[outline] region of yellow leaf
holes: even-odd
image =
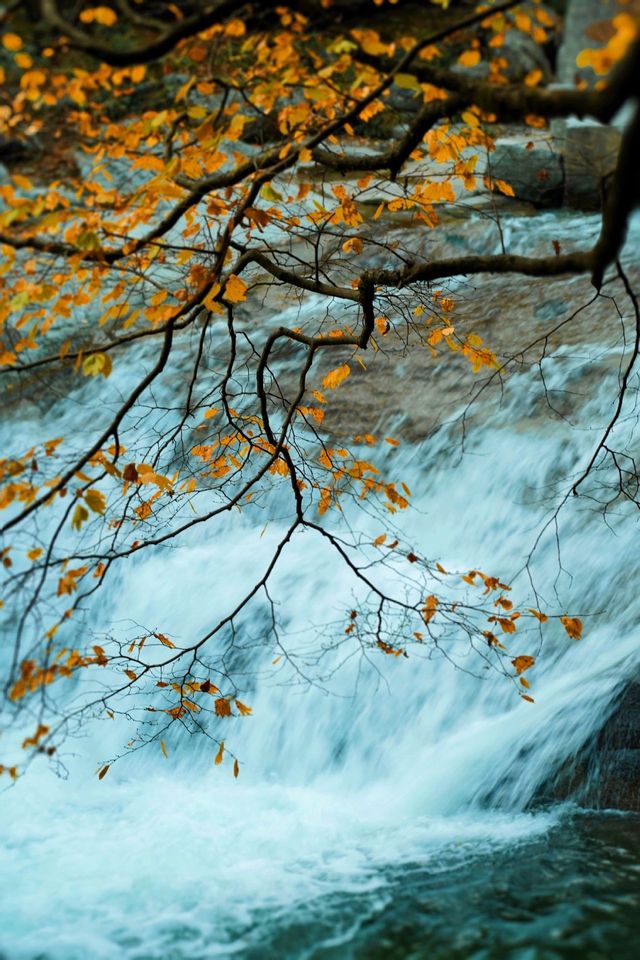
[[[11,33],[7,33],[2,36],[2,45],[8,50],[13,52],[20,50],[23,44],[21,39],[18,35]]]
[[[363,247],[363,241],[358,237],[351,237],[345,241],[342,246],[343,251],[347,253],[354,252],[352,253],[358,254],[362,253]]]
[[[161,750],[165,758],[169,757],[168,756],[166,745],[164,740],[161,740],[160,743]]]
[[[233,37],[242,37],[246,32],[246,25],[242,20],[235,18],[226,25],[224,32],[226,36]]]
[[[262,187],[260,192],[262,197],[266,200],[270,202],[282,202],[283,196],[270,184],[266,184]]]
[[[218,751],[214,759],[215,766],[222,763],[224,752],[224,741],[221,741],[219,747]]]
[[[236,699],[235,702],[237,708],[239,712],[242,716],[246,716],[251,715],[253,709],[247,706]]]
[[[513,187],[505,181],[501,179],[496,179],[495,184],[500,192],[509,197],[514,197],[515,195]]]
[[[111,26],[117,22],[117,15],[111,8],[104,6],[97,7],[84,10],[80,13],[79,18],[83,23],[90,23],[95,22],[105,26]]]
[[[83,372],[85,376],[96,376],[101,374],[106,378],[110,375],[112,368],[112,361],[108,354],[104,353],[95,353],[87,356],[82,363]]]
[[[533,87],[537,86],[543,78],[543,72],[538,68],[530,71],[526,76],[524,80],[526,86]]]
[[[402,89],[412,89],[417,91],[421,91],[421,86],[417,79],[414,75],[405,73],[397,73],[394,78],[394,83]]]
[[[220,292],[221,287],[219,283],[214,284],[209,292],[203,300],[203,304],[209,311],[222,314],[223,310],[217,298]]]
[[[480,52],[477,50],[469,50],[462,53],[458,58],[458,62],[461,66],[468,67],[474,67],[480,62],[481,56]]]
[[[88,511],[80,503],[76,505],[73,513],[71,523],[72,528],[76,530],[80,530],[84,522],[88,519],[89,515]]]
[[[84,498],[85,502],[93,512],[100,514],[104,514],[106,507],[106,498],[104,494],[99,491],[94,489],[90,489],[85,493]]]
[[[233,274],[228,278],[224,292],[224,298],[232,303],[238,303],[246,300],[246,295],[247,285],[237,276]]]
[[[27,556],[30,561],[35,561],[41,556],[43,552],[43,548],[35,548],[27,552]]]
[[[324,378],[322,382],[323,389],[335,389],[348,378],[351,372],[349,365],[346,363],[330,371]]]

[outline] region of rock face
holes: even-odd
[[[602,206],[602,197],[609,179],[615,168],[621,140],[621,131],[616,127],[599,124],[594,121],[571,118],[564,123],[564,204],[574,209],[587,210],[597,210]]]
[[[625,118],[619,118],[611,127],[592,120],[579,121],[575,119],[553,122],[552,129],[563,151],[565,172],[563,204],[575,209],[588,210],[599,209],[607,179],[614,169]],[[590,86],[597,79],[590,67],[579,67],[576,62],[577,55],[585,48],[604,46],[611,33],[610,20],[618,14],[640,14],[640,0],[570,0],[566,12],[563,40],[558,54],[556,80],[559,85],[572,87],[578,82],[587,82]]]
[[[513,188],[517,198],[543,208],[558,207],[562,205],[564,190],[564,172],[562,159],[545,131],[543,137],[536,132],[530,130],[523,133],[514,132],[496,140],[495,150],[491,157],[491,174],[508,182]]]
[[[597,741],[594,753],[594,779],[593,798],[596,806],[630,810],[640,810],[640,681],[636,680],[627,685],[624,689],[613,713],[602,729]]]
[[[578,755],[566,764],[542,787],[538,799],[542,801],[549,801],[570,799],[582,806],[598,809],[613,809],[633,811],[640,811],[640,678],[623,686],[613,711],[593,742],[584,746]]]

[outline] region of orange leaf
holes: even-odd
[[[2,43],[5,48],[10,51],[17,51],[21,49],[22,45],[22,39],[18,35],[11,33],[7,33],[2,36]]]
[[[477,50],[469,50],[462,53],[458,58],[458,62],[461,66],[468,67],[474,67],[481,61],[481,53]]]
[[[175,644],[168,638],[164,635],[159,633],[154,633],[155,638],[159,640],[164,646],[171,648],[175,648]]]
[[[539,622],[543,623],[548,620],[548,616],[533,608],[528,608],[528,612],[530,612]]]
[[[80,13],[79,18],[83,23],[88,23],[95,22],[105,26],[110,26],[116,23],[117,19],[117,15],[111,8],[104,6],[100,6],[93,8],[84,10]]]
[[[431,595],[426,598],[425,603],[422,609],[422,615],[424,620],[427,624],[434,618],[438,605],[438,599],[433,595]]]
[[[583,628],[582,621],[578,618],[574,617],[562,616],[560,620],[570,638],[576,640],[581,640]]]
[[[343,243],[342,248],[345,253],[353,253],[358,254],[362,253],[363,247],[363,240],[356,236],[348,239]]]
[[[335,389],[348,378],[351,372],[349,365],[346,363],[330,371],[324,378],[322,382],[323,389]]]
[[[224,741],[221,741],[219,745],[219,749],[214,759],[215,766],[222,763],[224,752]]]
[[[231,274],[228,279],[225,287],[224,294],[225,299],[233,303],[238,303],[246,300],[246,294],[247,286],[237,275]]]
[[[518,675],[519,675],[534,666],[535,662],[535,658],[525,655],[520,655],[511,661]]]

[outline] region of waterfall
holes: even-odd
[[[554,623],[525,651],[510,637],[510,652],[535,654],[534,703],[523,702],[503,676],[486,669],[464,638],[449,651],[411,649],[408,657],[344,657],[340,647],[313,665],[311,653],[331,638],[321,627],[331,621],[343,632],[348,609],[362,599],[362,587],[326,543],[306,530],[286,547],[271,583],[286,638],[319,682],[311,687],[277,658],[272,644],[252,649],[252,716],[234,721],[225,738],[242,762],[238,781],[227,764],[214,768],[212,743],[198,738],[169,740],[166,760],[155,744],[115,765],[101,783],[95,778],[96,763],[118,751],[129,734],[122,721],[95,723],[62,750],[68,779],[56,779],[42,761],[1,798],[0,875],[14,877],[0,904],[0,949],[9,958],[228,956],[245,950],[244,932],[262,916],[305,909],[333,893],[383,897],[383,870],[390,864],[437,863],[443,851],[493,848],[543,833],[563,815],[560,807],[533,812],[532,805],[543,782],[599,730],[623,681],[638,669],[640,598],[635,579],[637,522],[632,508],[616,503],[605,519],[600,505],[586,497],[570,497],[539,540],[526,572],[523,563],[571,478],[587,463],[614,405],[618,358],[595,342],[557,350],[544,361],[544,382],[537,367],[514,373],[475,417],[463,454],[456,417],[423,442],[388,451],[388,461],[413,491],[412,508],[396,518],[407,540],[452,571],[476,567],[513,580],[514,600],[531,598],[531,577],[541,598],[558,612],[572,611],[584,618],[584,637],[576,643]],[[281,534],[289,493],[274,493],[267,528],[239,515],[228,516],[217,527],[197,526],[178,542],[123,563],[91,614],[95,633],[149,624],[185,641],[200,634],[263,571]],[[78,396],[53,410],[52,435],[91,428],[96,415]],[[542,229],[554,236],[593,229],[593,221],[549,219]],[[548,413],[547,399],[577,393],[574,422]],[[632,445],[636,380],[618,430],[621,444]],[[381,531],[377,518],[356,512],[348,517],[370,541]],[[245,625],[258,639],[267,611],[257,602]],[[115,366],[110,391],[124,390],[129,374]],[[4,445],[16,448],[16,422],[3,426]],[[25,442],[40,424],[29,413],[22,424]],[[194,954],[178,951],[193,937]]]

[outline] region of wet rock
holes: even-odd
[[[496,148],[491,157],[490,173],[495,177],[502,179],[512,186],[517,198],[532,203],[538,207],[557,207],[562,205],[564,190],[564,174],[562,158],[548,136],[540,137],[529,132],[524,134],[515,133],[496,140]]]
[[[574,209],[593,210],[600,209],[607,180],[615,166],[624,118],[618,118],[611,127],[592,120],[581,121],[573,118],[566,121],[554,121],[552,129],[563,151],[565,172],[564,204]],[[611,19],[619,13],[640,14],[640,0],[570,0],[567,6],[563,40],[558,53],[556,81],[561,86],[572,87],[579,82],[587,82],[590,86],[598,79],[590,67],[579,67],[575,59],[583,49],[604,46],[611,35]]]
[[[593,806],[602,809],[614,809],[634,811],[640,810],[640,749],[603,750],[599,755]]]
[[[521,83],[527,75],[535,70],[542,70],[543,83],[547,83],[552,78],[552,68],[548,58],[542,46],[526,34],[516,31],[509,31],[505,36],[504,43],[498,51],[508,62],[504,72],[510,81],[514,83]]]
[[[598,744],[600,749],[605,751],[626,750],[635,750],[640,751],[640,681],[633,681],[626,686],[618,702],[614,711],[600,733]],[[640,776],[638,782],[640,787]]]
[[[595,739],[562,765],[541,787],[536,798],[538,802],[550,802],[569,799],[582,806],[597,809],[615,809],[640,812],[640,681],[633,681],[623,686],[612,712]]]
[[[557,80],[561,83],[575,84],[579,79],[591,82],[595,79],[593,72],[590,67],[579,67],[575,61],[578,55],[584,48],[604,46],[610,35],[610,20],[619,13],[640,14],[640,0],[570,0],[567,6],[564,24],[563,42],[558,55],[557,66]]]
[[[564,161],[565,179],[564,202],[570,208],[584,210],[600,210],[608,179],[615,169],[622,133],[616,127],[603,125],[591,120],[582,121],[572,118],[564,124]]]

